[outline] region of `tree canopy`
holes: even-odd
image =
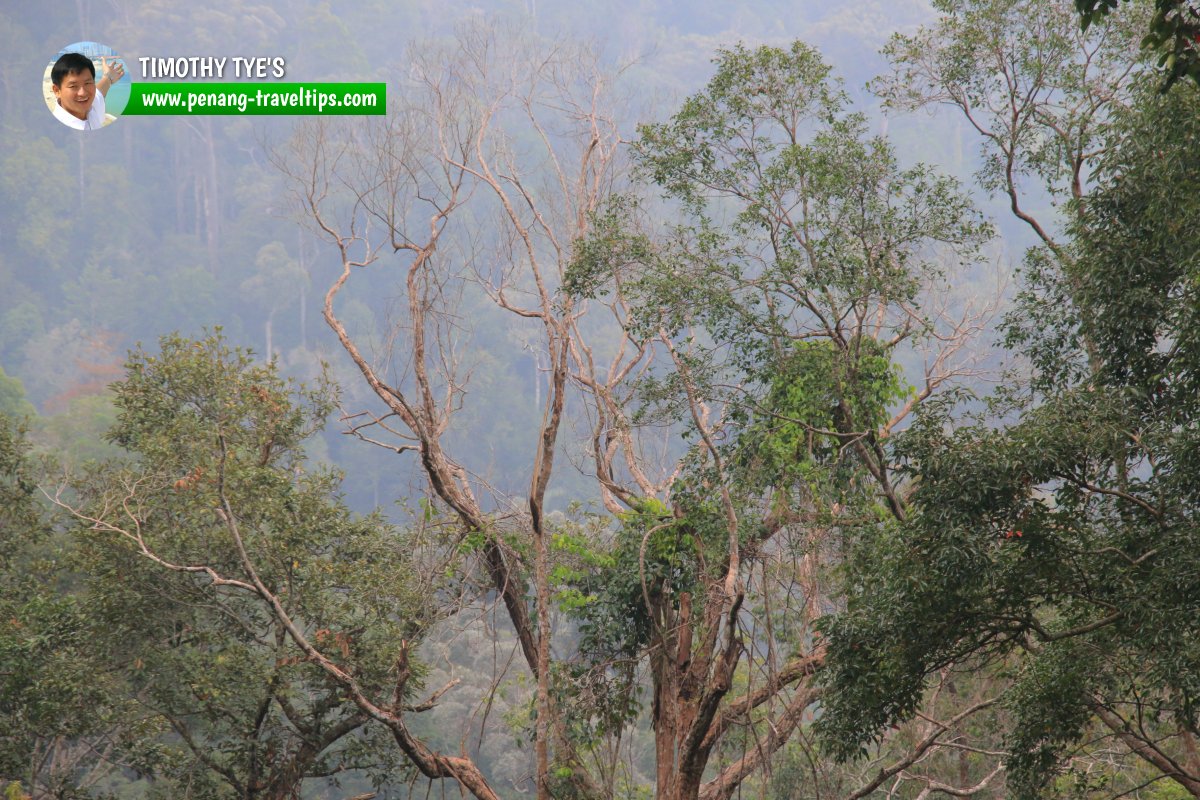
[[[998,395],[989,414],[972,424],[952,420],[950,406],[928,406],[898,448],[914,491],[912,517],[880,537],[862,538],[852,559],[848,608],[827,622],[831,687],[821,724],[831,745],[846,753],[913,709],[929,672],[964,659],[1008,664],[1016,679],[1008,702],[1015,718],[1009,732],[1009,787],[1017,796],[1036,797],[1081,742],[1093,735],[1112,736],[1194,797],[1200,789],[1194,755],[1200,683],[1197,487],[1196,319],[1198,262],[1188,234],[1198,224],[1189,185],[1196,179],[1197,100],[1190,92],[1156,95],[1143,83],[1137,102],[1113,121],[1111,148],[1069,228],[1068,293],[1027,293],[1013,323],[1021,341],[1045,337],[1054,347],[1039,348],[1033,394],[1018,390]],[[1035,303],[1039,321],[1053,316],[1058,324],[1034,330],[1020,328]],[[1063,368],[1064,361],[1088,363],[1084,340],[1094,341],[1099,357],[1083,370]],[[997,429],[994,414],[1014,419]]]

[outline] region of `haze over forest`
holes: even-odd
[[[487,0],[229,0],[212,8],[176,0],[81,0],[0,7],[0,335],[0,795],[5,800],[360,800],[438,796],[598,800],[1037,798],[1169,800],[1200,796],[1200,266],[1191,243],[1200,235],[1200,94],[1189,76],[1166,91],[1154,65],[1200,75],[1200,11],[1184,0],[1131,0],[1109,11],[1062,0],[913,0],[825,3],[776,0]],[[123,116],[97,132],[70,131],[50,114],[39,89],[49,61],[80,40],[112,46],[141,85],[140,57],[282,58],[288,83],[386,82],[387,116]]]
[[[124,118],[97,137],[70,137],[14,75],[4,77],[2,109],[13,147],[4,159],[3,306],[0,367],[22,381],[27,398],[50,423],[60,445],[96,456],[96,436],[110,420],[101,388],[116,376],[128,347],[175,330],[190,336],[220,325],[231,342],[266,353],[265,321],[271,319],[271,350],[290,373],[310,376],[322,358],[341,374],[351,369],[331,350],[337,343],[319,316],[323,295],[336,273],[319,239],[300,229],[282,175],[270,165],[267,149],[285,140],[299,117]],[[144,82],[136,59],[144,55],[278,55],[286,58],[289,81],[387,81],[402,81],[412,54],[443,46],[459,26],[486,21],[550,40],[593,43],[610,69],[623,69],[619,91],[629,96],[622,133],[632,139],[637,123],[664,119],[681,99],[709,79],[717,49],[739,43],[787,45],[798,38],[818,48],[877,132],[886,129],[904,163],[930,162],[969,182],[977,147],[954,119],[922,114],[882,119],[878,102],[864,86],[887,66],[878,52],[894,31],[911,31],[934,16],[927,3],[862,4],[716,3],[581,5],[572,4],[246,3],[205,10],[186,3],[81,4],[48,9],[25,6],[4,10],[3,42],[18,63],[39,64],[74,40],[98,41],[114,47],[129,64],[129,80]],[[493,412],[505,425],[479,419],[485,436],[464,425],[464,441],[483,442],[488,469],[502,480],[510,460],[525,462],[532,456],[519,438],[504,439],[504,431],[537,423],[536,358],[511,330],[477,330],[477,344],[492,356],[473,381],[473,391],[507,403]],[[365,511],[411,493],[403,468],[330,432],[331,459],[352,476],[345,487],[353,507]],[[381,332],[388,326],[391,277],[383,274],[347,299],[347,318]],[[1017,259],[1027,234],[979,196],[980,203],[1015,240]],[[1013,268],[1013,258],[997,243],[994,267],[1004,274]],[[351,379],[342,386],[360,404],[365,398]],[[65,229],[54,222],[66,215],[73,221]]]

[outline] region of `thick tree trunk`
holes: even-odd
[[[705,691],[702,678],[707,677],[712,660],[708,652],[692,653],[692,596],[685,592],[680,595],[679,610],[674,609],[671,603],[660,599],[657,603],[655,618],[661,621],[660,635],[651,660],[651,669],[654,685],[654,717],[656,760],[656,800],[694,800],[698,795],[711,748],[703,745],[704,736],[697,736],[695,729]]]

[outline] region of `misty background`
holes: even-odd
[[[275,356],[290,374],[312,378],[326,361],[344,389],[343,406],[350,413],[372,406],[319,312],[325,291],[338,274],[337,256],[297,222],[284,178],[270,162],[268,149],[285,141],[302,117],[128,117],[90,135],[77,135],[51,118],[37,89],[46,59],[71,41],[92,40],[112,46],[130,65],[127,80],[140,82],[140,56],[283,56],[289,81],[387,81],[394,93],[415,51],[436,47],[464,23],[487,20],[545,37],[592,41],[620,73],[624,92],[634,99],[626,137],[636,136],[635,123],[666,119],[685,95],[705,84],[716,49],[737,43],[785,45],[798,38],[820,49],[853,102],[894,145],[902,163],[932,162],[970,187],[978,148],[961,122],[948,115],[884,115],[865,84],[887,68],[878,51],[894,31],[911,32],[934,16],[921,0],[843,4],[773,0],[657,2],[642,0],[585,4],[537,1],[475,3],[408,0],[256,2],[233,0],[216,10],[177,0],[79,0],[62,4],[8,4],[0,13],[0,42],[9,64],[0,77],[0,117],[6,148],[0,159],[0,354],[7,405],[37,417],[38,436],[80,459],[104,454],[100,435],[113,416],[103,387],[118,376],[128,348],[172,331],[194,336],[219,325],[232,343]],[[482,301],[471,313],[476,363],[469,391],[489,399],[456,419],[455,438],[474,443],[476,468],[503,490],[509,467],[529,463],[528,432],[541,414],[538,356],[511,320]],[[333,424],[314,456],[345,469],[348,501],[361,512],[421,493],[393,455],[341,436]],[[339,311],[353,330],[379,343],[394,320],[395,279],[384,260],[339,297]],[[1029,240],[994,199],[976,197],[1003,234],[990,251],[991,268],[1005,274]],[[996,275],[971,275],[951,281],[963,292],[987,292],[995,287]],[[590,484],[559,481],[551,497],[559,507]],[[332,119],[339,125],[364,124],[353,118]]]

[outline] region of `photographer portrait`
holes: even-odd
[[[82,52],[69,51],[59,56],[49,71],[49,92],[46,99],[56,119],[69,127],[79,130],[98,130],[116,117],[106,106],[106,99],[114,85],[121,80],[125,73],[124,66],[116,56],[99,54],[101,75],[97,77],[95,60]]]

